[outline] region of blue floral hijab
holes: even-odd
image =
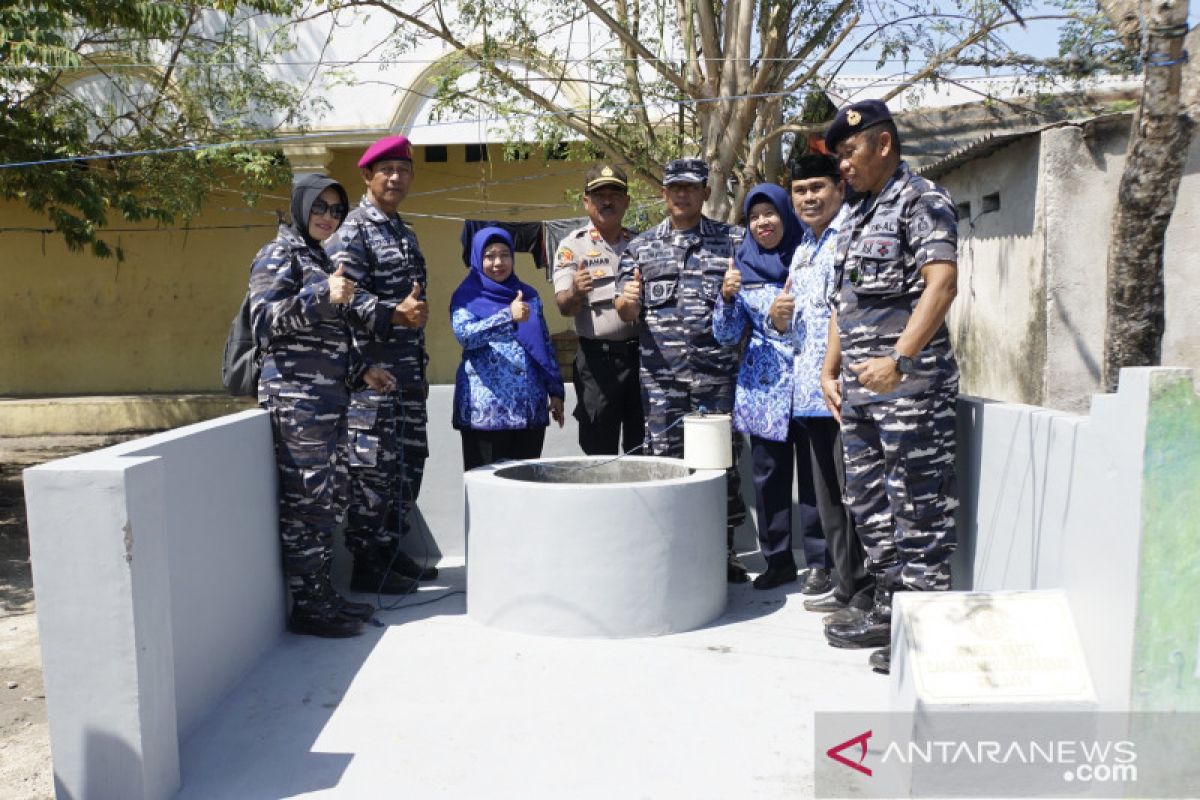
[[[510,306],[519,292],[523,293],[523,298],[530,306],[530,317],[517,325],[516,338],[534,362],[543,372],[551,385],[560,379],[555,355],[550,349],[543,330],[541,303],[536,290],[516,277],[515,270],[502,282],[493,281],[483,272],[483,251],[491,244],[498,241],[504,243],[515,256],[514,242],[510,234],[499,227],[485,227],[476,232],[472,240],[470,255],[470,272],[451,296],[451,309],[465,308],[480,319],[489,317]]]
[[[761,247],[748,229],[745,237],[736,254],[736,263],[745,283],[768,283],[782,286],[786,281],[794,252],[801,242],[803,235],[803,227],[793,208],[787,191],[776,184],[764,183],[753,187],[746,196],[742,207],[748,224],[750,210],[754,204],[765,201],[771,203],[778,211],[784,227],[783,239],[774,248],[768,249]]]

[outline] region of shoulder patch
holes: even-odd
[[[575,255],[571,249],[564,247],[560,249],[559,257],[559,261],[563,263],[575,261]]]
[[[926,208],[922,207],[917,210],[913,218],[912,223],[913,231],[919,236],[927,236],[934,230],[934,222],[929,212]]]

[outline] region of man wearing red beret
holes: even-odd
[[[351,588],[356,591],[404,594],[414,590],[417,581],[436,577],[437,571],[417,564],[399,548],[399,537],[408,527],[408,515],[416,501],[428,452],[425,367],[427,360],[423,331],[429,313],[425,297],[426,267],[414,233],[397,212],[408,193],[414,176],[411,142],[404,136],[387,136],[371,145],[358,162],[366,188],[364,197],[324,246],[331,257],[360,288],[393,309],[359,345],[364,367],[380,366],[395,375],[395,386],[386,392],[367,390],[353,393],[348,414],[350,489],[346,544],[355,559]]]

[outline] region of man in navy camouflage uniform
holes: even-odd
[[[349,381],[364,371],[353,363],[351,325],[373,326],[379,314],[390,315],[369,296],[355,293],[353,282],[333,267],[320,245],[348,213],[346,190],[325,175],[306,175],[296,180],[291,203],[292,224],[281,226],[275,239],[258,252],[250,274],[251,324],[263,356],[258,392],[259,402],[270,414],[278,468],[280,530],[285,577],[292,602],[289,627],[295,633],[334,637],[355,635],[374,610],[370,605],[348,602],[333,590],[330,580],[333,533],[344,517],[346,475],[338,450],[345,438],[344,421],[349,398]],[[363,375],[369,384],[382,387],[391,383],[391,375],[376,368]]]
[[[707,163],[699,159],[677,159],[666,164],[662,191],[669,218],[631,240],[621,258],[617,286],[616,311],[626,322],[642,321],[640,340],[640,370],[646,425],[647,451],[656,456],[683,457],[682,416],[703,408],[712,413],[732,413],[738,349],[719,345],[712,332],[712,314],[722,280],[745,230],[706,218],[701,211],[710,194]],[[733,549],[733,532],[746,518],[736,463],[741,439],[734,437],[734,465],[727,474],[727,544],[729,548],[728,581],[743,583],[749,578]]]
[[[936,184],[913,174],[901,159],[899,135],[885,103],[873,100],[853,104],[840,111],[826,134],[826,148],[836,153],[847,182],[863,195],[839,232],[838,283],[822,385],[830,409],[841,418],[846,475],[846,499],[867,555],[867,567],[877,581],[874,607],[859,619],[826,627],[826,637],[834,647],[884,647],[871,655],[871,666],[882,673],[890,670],[890,631],[892,592],[904,590],[936,591],[950,589],[949,560],[955,545],[954,509],[958,506],[954,467],[958,370],[944,320],[956,293],[957,214],[949,194]]]
[[[421,567],[399,549],[399,536],[408,529],[408,516],[417,499],[428,453],[425,368],[427,360],[424,333],[428,312],[425,295],[426,267],[415,235],[398,214],[398,207],[407,196],[413,176],[411,144],[405,136],[388,136],[370,145],[359,162],[367,193],[325,247],[331,258],[365,292],[391,311],[391,317],[380,315],[378,326],[359,332],[358,346],[365,365],[386,368],[396,377],[396,391],[384,393],[368,389],[353,394],[348,415],[350,491],[346,544],[354,557],[352,589],[393,594],[412,592],[415,580],[436,577],[436,569]]]

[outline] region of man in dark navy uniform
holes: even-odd
[[[846,473],[846,497],[876,583],[874,606],[862,618],[826,627],[828,643],[841,647],[882,647],[869,660],[876,671],[889,671],[892,594],[904,590],[938,591],[950,589],[950,557],[956,545],[954,511],[958,504],[954,468],[956,403],[959,373],[944,319],[956,294],[957,213],[949,194],[939,186],[913,174],[901,159],[900,138],[890,113],[882,101],[869,100],[842,108],[828,130],[825,141],[851,187],[862,194],[840,232],[834,307],[822,384],[827,403],[841,421]]]

